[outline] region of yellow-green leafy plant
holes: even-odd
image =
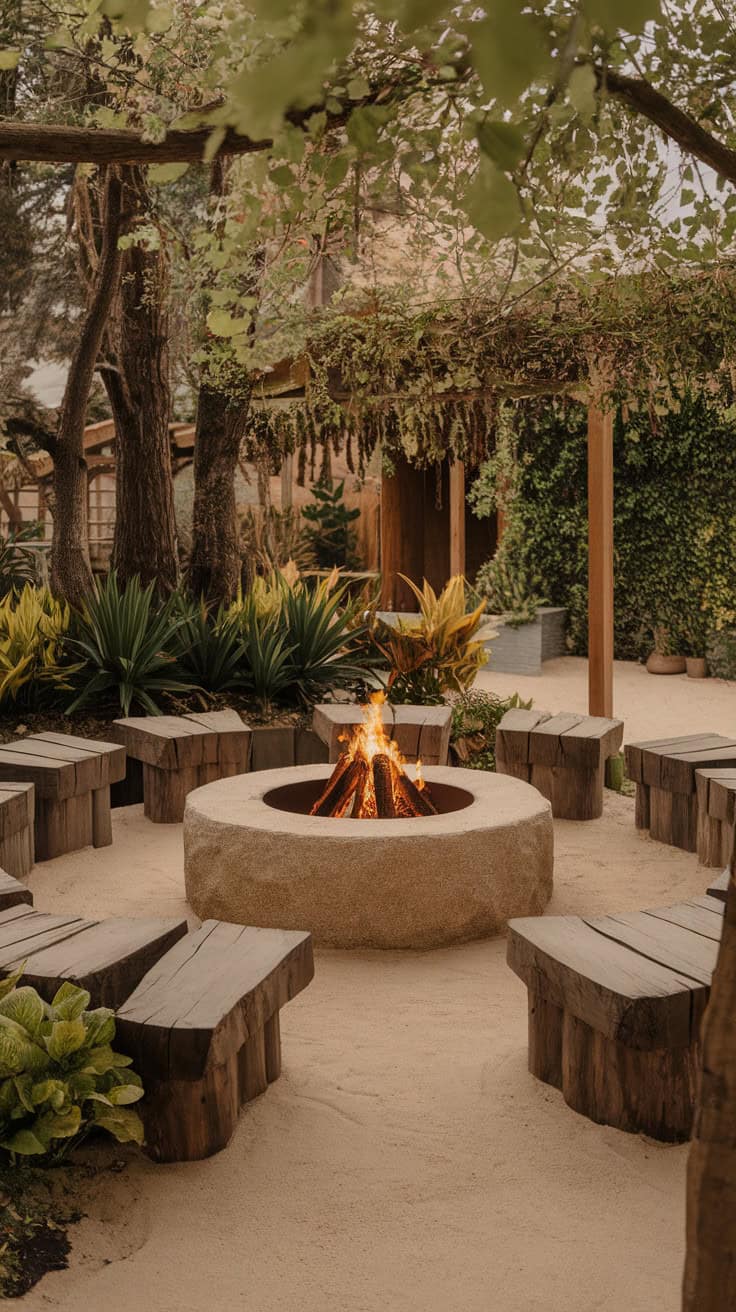
[[[66,639],[70,622],[70,607],[54,598],[48,588],[27,584],[18,596],[12,591],[0,600],[0,705],[12,699],[34,707],[46,695],[69,691],[71,674],[79,667],[72,665],[66,652]]]
[[[115,1034],[114,1012],[107,1008],[89,1009],[90,993],[66,981],[48,1005],[33,987],[18,985],[22,969],[0,983],[0,1148],[14,1160],[16,1156],[41,1156],[57,1160],[96,1128],[110,1133],[119,1141],[143,1142],[143,1125],[132,1105],[144,1095],[140,1077],[130,1069],[131,1059],[113,1050],[111,1044]]]
[[[470,687],[487,658],[485,639],[480,630],[485,601],[466,613],[466,583],[462,574],[452,577],[438,596],[425,580],[421,590],[409,579],[401,575],[416,596],[420,613],[420,619],[412,621],[400,619],[394,624],[376,617],[372,634],[375,645],[389,667],[388,690],[392,702],[438,703],[446,692],[459,692]]]

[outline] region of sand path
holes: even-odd
[[[589,1123],[566,1108],[559,1093],[533,1080],[526,1071],[526,992],[504,963],[504,942],[497,940],[429,954],[319,952],[315,983],[282,1013],[285,1066],[283,1078],[245,1112],[229,1149],[206,1162],[159,1167],[135,1158],[123,1173],[104,1172],[90,1188],[87,1217],[75,1230],[70,1270],[50,1275],[19,1304],[26,1310],[188,1312],[475,1312],[677,1312],[682,1261],[686,1148],[665,1146]],[[632,800],[607,793],[603,819],[585,825],[556,822],[556,889],[550,911],[575,913],[634,909],[700,893],[709,877],[693,857],[652,842],[634,830]],[[31,880],[38,907],[101,914],[184,914],[180,826],[150,826],[137,807],[116,813],[113,848],[74,854],[36,867]],[[736,700],[730,685],[651,678],[635,666],[617,668],[617,711],[627,719],[627,738],[736,726]],[[546,667],[544,680],[483,676],[496,689],[515,688],[553,710],[585,708],[585,662],[568,660]]]

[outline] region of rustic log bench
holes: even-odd
[[[33,896],[30,890],[17,879],[4,870],[0,868],[0,913],[16,905],[25,904],[29,906],[33,906]]]
[[[398,705],[394,707],[387,703],[382,706],[382,719],[389,737],[393,739],[406,760],[414,763],[419,757],[424,765],[447,765],[453,712],[449,706]],[[315,705],[312,726],[314,731],[328,747],[329,763],[336,763],[349,737],[364,722],[361,707],[354,704],[326,704]]]
[[[17,879],[29,875],[34,863],[34,827],[35,791],[33,783],[14,782],[0,782],[0,869]]]
[[[708,867],[721,867],[730,860],[734,844],[734,832],[736,825],[736,766],[724,769],[698,769],[695,774],[697,809],[697,851],[699,862]]]
[[[91,922],[70,914],[56,915],[39,912],[22,903],[10,905],[0,912],[0,976],[7,975],[24,963],[23,982],[35,987],[48,1002],[63,982],[70,981],[88,990],[95,1006],[119,1007],[149,970],[187,931],[186,920],[164,919],[160,920],[117,918]]]
[[[117,1044],[131,1058],[147,1093],[140,1108],[145,1122],[147,1151],[159,1161],[192,1160],[208,1156],[225,1147],[236,1127],[240,1106],[259,1095],[281,1072],[279,1010],[313,978],[312,941],[308,933],[247,927],[210,920],[178,943],[145,977],[117,1015]]]
[[[626,773],[636,785],[635,823],[638,828],[648,829],[652,838],[690,852],[697,850],[698,804],[695,775],[698,770],[736,766],[736,740],[717,734],[709,733],[629,744],[625,748]]]
[[[35,789],[34,822],[35,855],[37,860],[45,860],[90,845],[97,847],[109,845],[112,841],[110,802],[110,785],[125,775],[125,751],[120,745],[44,731],[0,747],[0,781],[33,783]]]
[[[144,814],[155,823],[176,823],[182,821],[187,794],[195,788],[217,779],[248,771],[251,732],[233,709],[219,711],[187,714],[183,716],[153,716],[124,718],[114,722],[115,733],[129,756],[142,762],[143,774]]]
[[[605,766],[608,758],[619,753],[623,736],[623,721],[568,713],[553,714],[538,710],[511,709],[504,715],[497,729],[495,747],[497,772],[514,776],[532,784],[551,802],[554,817],[575,820],[597,819],[602,813]]]
[[[529,1069],[537,1078],[560,1089],[568,1105],[594,1121],[668,1142],[687,1140],[691,1135],[696,1079],[700,1061],[700,1027],[716,962],[723,921],[723,902],[706,895],[671,907],[617,916],[528,918],[509,921],[508,963],[527,985],[529,1012]]]
[[[707,890],[708,896],[715,898],[725,903],[727,899],[730,877],[730,867],[727,866],[718,877],[714,879]]]

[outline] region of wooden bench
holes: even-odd
[[[35,790],[32,782],[0,782],[0,869],[17,879],[27,876],[34,867],[34,828]]]
[[[727,866],[718,877],[713,880],[707,890],[708,896],[715,898],[725,903],[727,899],[730,876],[730,868]]]
[[[698,769],[695,774],[697,809],[697,822],[696,843],[699,862],[708,867],[721,867],[730,861],[734,843],[734,831],[736,827],[736,766],[723,769]]]
[[[49,732],[29,736],[0,747],[0,781],[34,783],[34,839],[36,860],[45,860],[90,845],[101,847],[112,843],[110,803],[110,785],[125,775],[125,752],[119,745]]]
[[[30,890],[4,870],[0,868],[0,912],[17,905],[23,904],[33,906],[33,896]]]
[[[189,714],[182,716],[151,716],[120,719],[114,722],[115,733],[129,756],[142,762],[143,776],[144,814],[155,823],[176,823],[182,821],[187,794],[195,788],[217,779],[248,772],[251,732],[234,710],[227,710]]]
[[[146,1130],[147,1152],[159,1161],[192,1160],[208,1156],[226,1146],[236,1126],[240,1105],[258,1096],[281,1072],[279,1009],[309,983],[313,976],[312,942],[308,933],[247,927],[210,920],[180,942],[146,975],[117,1016],[117,1041],[119,1049],[132,1057],[147,1094],[141,1106]]]
[[[736,766],[736,740],[717,734],[706,733],[625,745],[626,773],[636,785],[635,823],[638,828],[648,829],[652,838],[690,852],[697,850],[698,808],[695,773],[699,770]]]
[[[510,709],[503,717],[497,729],[495,747],[497,772],[514,776],[532,784],[549,800],[555,817],[576,820],[596,819],[602,814],[605,765],[608,758],[619,753],[623,736],[623,721],[564,712],[555,715],[539,710]]]
[[[420,706],[383,704],[382,719],[387,731],[407,761],[415,762],[419,757],[425,765],[447,765],[453,712],[449,706]],[[343,750],[346,741],[363,722],[362,708],[354,704],[328,704],[315,705],[312,726],[314,731],[327,746],[330,763],[335,763]]]
[[[700,1065],[700,1027],[716,962],[723,921],[723,902],[706,895],[671,907],[615,916],[527,918],[509,921],[508,963],[527,985],[529,1013],[529,1069],[537,1078],[560,1089],[568,1105],[594,1121],[669,1142],[690,1138],[697,1073]]]
[[[23,982],[35,987],[48,1002],[63,982],[68,980],[89,990],[94,1006],[119,1007],[149,970],[187,931],[186,920],[164,919],[160,920],[117,918],[91,922],[71,914],[55,915],[36,911],[20,901],[0,912],[0,977],[9,974],[25,962]]]

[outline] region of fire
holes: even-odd
[[[385,818],[408,818],[437,813],[421,773],[421,762],[417,760],[415,784],[404,770],[405,762],[397,744],[386,732],[382,712],[386,697],[381,691],[371,695],[369,704],[363,707],[363,722],[346,741],[346,746],[324,790],[313,806],[311,815],[327,815],[338,818],[348,815],[360,819]]]

